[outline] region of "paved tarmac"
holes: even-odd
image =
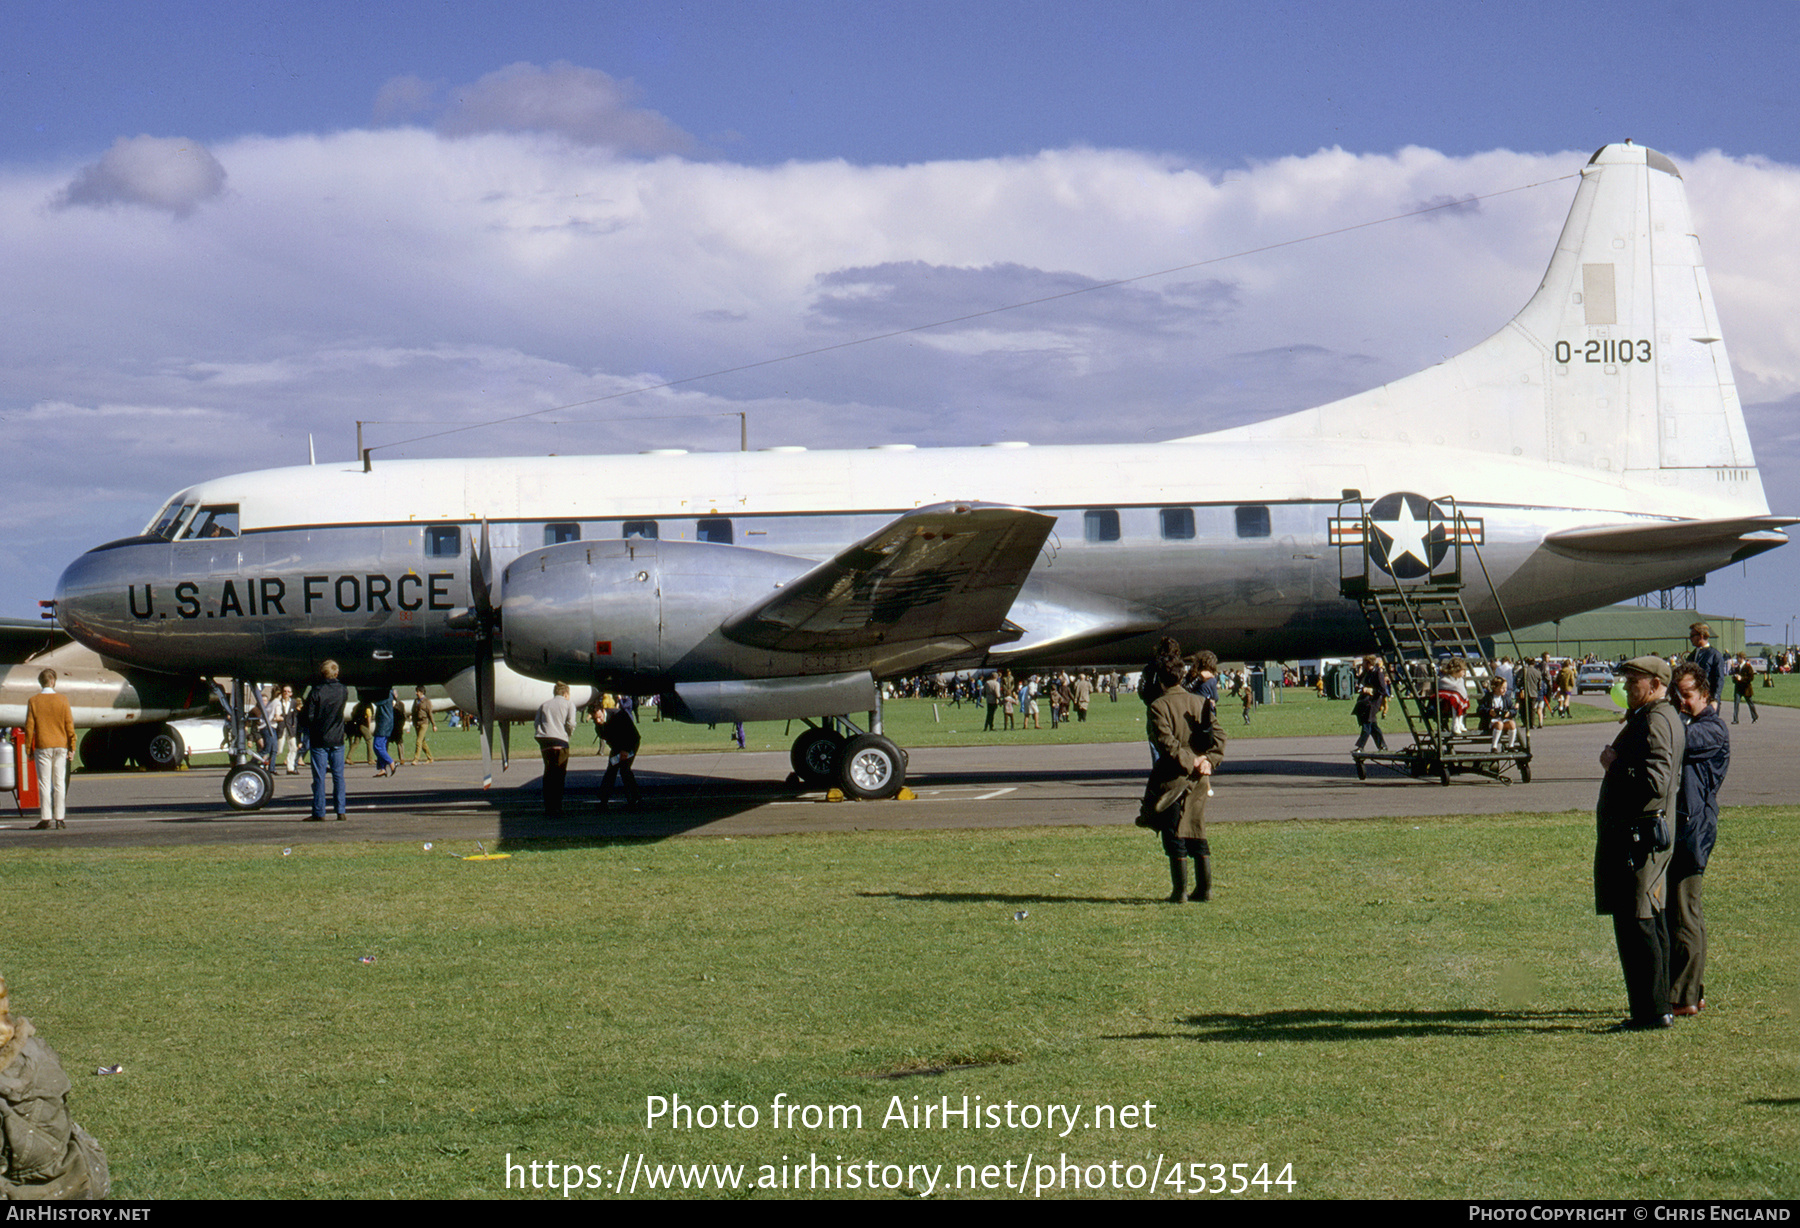
[[[983,828],[1131,824],[1148,766],[1148,747],[1134,743],[1066,747],[1008,746],[997,739],[993,745],[912,750],[908,779],[916,801],[829,802],[824,793],[785,786],[786,753],[742,752],[647,755],[638,760],[643,806],[600,810],[596,801],[604,760],[582,756],[572,761],[563,820],[541,817],[540,764],[534,756],[517,758],[488,793],[479,788],[479,764],[465,760],[405,768],[394,778],[377,779],[361,764],[350,771],[351,814],[346,822],[309,823],[310,777],[277,775],[275,799],[260,812],[234,813],[222,803],[223,766],[159,774],[128,772],[76,776],[65,831],[31,831],[37,813],[0,817],[0,848],[384,840],[493,842],[551,837],[660,839],[681,836],[741,836],[814,831]],[[1354,736],[1233,740],[1208,810],[1209,822],[1492,814],[1526,811],[1592,811],[1601,774],[1597,755],[1617,731],[1612,724],[1552,724],[1534,738],[1533,781],[1508,785],[1474,777],[1455,777],[1449,787],[1372,766],[1367,782],[1358,782],[1348,754]],[[1767,706],[1759,723],[1733,726],[1733,762],[1720,800],[1724,805],[1789,804],[1796,799],[1785,761],[1800,733],[1800,710]]]

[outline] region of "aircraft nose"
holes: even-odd
[[[134,631],[156,614],[157,587],[141,564],[134,549],[99,547],[78,557],[63,572],[56,587],[55,608],[58,622],[74,639],[95,651],[133,664],[153,666]]]

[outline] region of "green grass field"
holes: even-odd
[[[1591,817],[1579,814],[1219,826],[1214,839],[1219,894],[1211,905],[1165,906],[1165,863],[1136,828],[823,834],[764,838],[512,844],[509,860],[462,861],[472,849],[400,845],[12,851],[4,864],[10,923],[5,968],[17,1012],[33,1017],[74,1078],[76,1115],[106,1146],[121,1197],[505,1197],[509,1154],[516,1186],[578,1164],[582,1181],[646,1180],[658,1164],[743,1164],[749,1186],[809,1157],[903,1184],[907,1165],[917,1195],[937,1164],[935,1195],[1007,1196],[981,1180],[1069,1181],[1057,1157],[1127,1187],[1161,1165],[1163,1195],[1194,1197],[1192,1163],[1207,1184],[1290,1175],[1294,1196],[1760,1198],[1800,1196],[1800,986],[1795,982],[1800,913],[1789,868],[1800,808],[1728,810],[1707,893],[1713,945],[1708,1012],[1667,1034],[1603,1035],[1625,1004],[1608,922],[1590,914]],[[1083,1105],[1077,1128],[910,1129],[884,1117],[966,1096],[984,1105]],[[753,1128],[646,1126],[650,1097],[758,1108]],[[861,1108],[862,1124],[775,1124],[775,1100]],[[1140,1106],[1137,1118],[1092,1128],[1092,1105]]]

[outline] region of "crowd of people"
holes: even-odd
[[[429,739],[439,729],[437,708],[424,686],[414,687],[410,705],[393,687],[359,688],[356,704],[351,705],[336,661],[325,661],[314,684],[297,701],[292,684],[268,688],[261,701],[263,750],[272,771],[279,763],[288,775],[297,774],[300,759],[307,760],[313,779],[313,807],[306,821],[347,818],[347,767],[356,762],[359,747],[363,764],[375,767],[375,777],[392,777],[407,764],[435,763]],[[611,752],[600,800],[604,807],[617,779],[623,784],[630,804],[637,805],[640,795],[631,767],[640,739],[635,726],[635,701],[629,696],[598,695],[578,716],[566,684],[556,684],[552,699],[538,710],[533,731],[545,755],[544,793],[546,813],[560,817],[569,746],[578,723],[591,720],[601,741]],[[473,719],[452,708],[445,719],[451,729],[475,724]],[[411,759],[406,752],[406,734],[410,727],[413,739]]]

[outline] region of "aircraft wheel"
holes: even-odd
[[[1367,777],[1366,763],[1359,759],[1355,764],[1357,778],[1361,781],[1366,781]]]
[[[824,728],[810,728],[797,737],[791,749],[790,760],[795,772],[804,783],[811,785],[829,785],[837,782],[845,740],[833,730]]]
[[[905,780],[905,765],[900,747],[882,735],[864,734],[850,739],[843,747],[841,786],[848,796],[866,800],[889,798],[897,794]]]
[[[1437,768],[1439,780],[1443,786],[1448,787],[1451,782],[1450,778],[1451,774],[1449,763],[1440,760]]]
[[[166,725],[160,725],[154,728],[137,755],[139,763],[150,771],[170,771],[176,769],[184,759],[186,749],[179,732]]]
[[[248,811],[260,809],[270,800],[273,792],[273,781],[269,772],[259,764],[243,764],[231,769],[225,779],[223,789],[225,800],[233,810]]]
[[[1530,783],[1531,779],[1531,768],[1529,760],[1521,760],[1518,765],[1521,783]]]

